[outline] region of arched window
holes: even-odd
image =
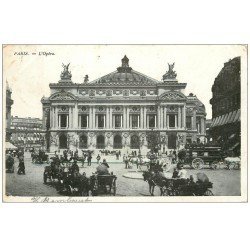
[[[139,149],[140,147],[140,141],[138,136],[136,135],[132,135],[131,138],[131,149]]]
[[[98,135],[96,141],[96,148],[99,149],[104,149],[105,147],[105,137],[102,135]]]
[[[81,135],[79,139],[79,148],[84,148],[84,149],[88,148],[88,144],[87,146],[88,142],[88,139],[86,135]]]
[[[62,149],[66,149],[67,147],[67,138],[66,134],[61,134],[59,137],[59,148]]]
[[[114,149],[122,149],[122,139],[121,135],[118,134],[114,136],[114,147],[113,145]]]

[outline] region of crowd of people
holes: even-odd
[[[24,150],[20,149],[16,149],[18,150],[6,150],[6,171],[14,173],[14,170],[15,158],[17,158],[18,162],[17,174],[24,174],[25,176],[25,171],[24,154]]]

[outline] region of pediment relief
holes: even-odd
[[[179,92],[168,92],[163,94],[158,98],[161,100],[177,101],[182,100],[186,100],[186,99],[185,95]]]
[[[54,94],[50,97],[50,100],[76,100],[77,98],[71,93],[64,91],[60,91],[62,92],[58,92]]]

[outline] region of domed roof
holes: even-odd
[[[140,85],[147,86],[155,86],[155,85],[160,82],[156,80],[143,74],[133,70],[129,65],[129,60],[125,55],[123,59],[122,60],[122,66],[117,68],[117,70],[104,76],[97,79],[88,83],[88,85],[116,86],[142,86]]]

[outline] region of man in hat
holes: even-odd
[[[75,158],[74,161],[71,167],[72,174],[74,172],[78,172],[79,174],[79,167],[77,163],[77,161]]]
[[[179,162],[177,164],[178,174],[178,178],[182,179],[186,179],[187,177],[186,178],[187,172],[184,168],[183,170],[183,164]]]
[[[109,169],[108,171],[109,166],[107,162],[106,163],[106,159],[103,159],[103,160],[102,164],[97,167],[96,169],[97,175],[104,175],[109,174]]]

